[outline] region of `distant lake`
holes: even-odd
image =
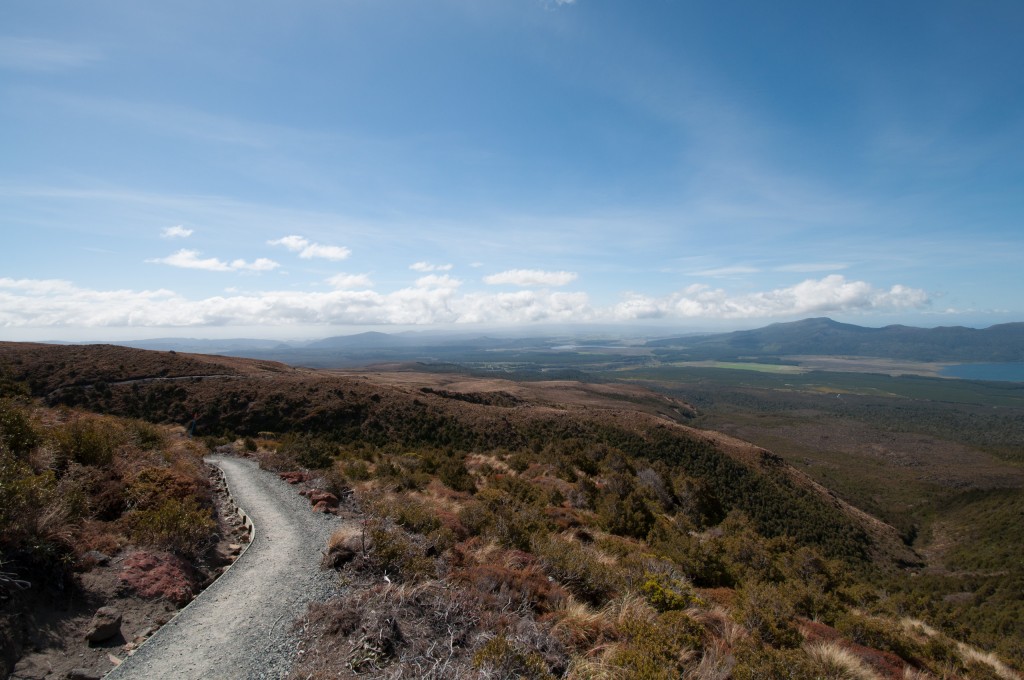
[[[941,369],[941,376],[972,380],[1024,382],[1024,363],[987,363],[954,365]]]

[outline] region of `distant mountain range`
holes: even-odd
[[[958,362],[1024,362],[1024,323],[1008,323],[981,329],[962,327],[921,328],[898,325],[872,328],[837,322],[828,318],[812,318],[794,322],[773,324],[763,328],[716,334],[694,334],[643,341],[636,328],[621,330],[631,355],[645,348],[665,360],[726,360],[780,357],[798,355],[855,356],[921,361]],[[359,366],[383,362],[484,362],[492,360],[531,362],[542,354],[573,354],[579,347],[600,348],[607,355],[625,354],[623,345],[607,328],[598,333],[581,330],[558,333],[539,330],[535,336],[511,335],[496,330],[492,336],[462,332],[369,332],[310,341],[288,341],[249,339],[216,339],[165,338],[115,343],[136,348],[255,358],[313,367]],[[657,330],[645,329],[652,338]]]
[[[649,341],[646,346],[659,351],[678,353],[695,360],[710,359],[722,360],[749,357],[775,357],[791,355],[859,356],[920,361],[973,362],[1024,362],[1024,322],[1008,323],[981,329],[962,327],[939,327],[930,329],[895,325],[878,328],[871,328],[837,322],[828,318],[811,318],[795,322],[774,324],[759,329],[711,335],[672,338]]]

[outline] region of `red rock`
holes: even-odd
[[[285,472],[279,473],[279,477],[290,484],[297,484],[308,480],[309,474],[299,471],[293,472]]]
[[[339,503],[339,498],[330,492],[322,491],[314,491],[309,497],[311,502],[315,505],[322,502],[327,504],[330,507],[337,507]]]
[[[315,512],[321,512],[327,514],[335,514],[335,509],[323,501],[315,503],[312,509]]]

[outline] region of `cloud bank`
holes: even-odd
[[[740,295],[698,284],[660,298],[634,294],[609,307],[594,306],[586,293],[531,290],[498,293],[462,292],[462,282],[447,275],[430,274],[417,279],[413,285],[384,293],[360,287],[370,282],[361,275],[338,274],[332,291],[266,291],[191,299],[169,290],[89,290],[67,281],[0,278],[0,327],[190,327],[244,325],[282,326],[291,324],[358,325],[511,324],[539,322],[607,322],[646,319],[756,319],[845,312],[892,311],[926,308],[931,302],[926,292],[900,285],[881,290],[863,281],[848,281],[839,275],[807,280],[790,287]],[[199,268],[233,266],[216,260]],[[208,262],[189,255],[190,262]]]
[[[863,281],[847,281],[842,275],[829,275],[819,280],[809,279],[790,287],[735,296],[722,289],[696,284],[661,298],[633,294],[614,307],[613,317],[618,320],[681,318],[737,319],[783,317],[840,312],[893,311],[925,308],[930,302],[928,294],[922,290],[896,285],[887,290],[876,288]]]

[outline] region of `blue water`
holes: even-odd
[[[977,380],[1024,382],[1024,363],[980,363],[978,364],[963,364],[950,366],[941,370],[940,374],[946,377]]]

